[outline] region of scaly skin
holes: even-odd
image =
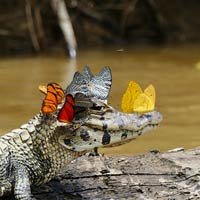
[[[15,198],[19,200],[28,200],[32,199],[30,185],[40,185],[48,181],[58,173],[67,164],[71,161],[81,155],[85,152],[77,152],[69,150],[64,147],[58,143],[58,137],[63,134],[65,134],[66,130],[57,126],[57,116],[55,115],[44,116],[42,113],[40,113],[27,123],[0,138],[0,197],[10,193],[14,189]]]
[[[127,114],[119,112],[110,107],[102,112],[98,112],[94,111],[84,123],[78,128],[72,131],[72,127],[77,125],[75,122],[70,125],[66,125],[60,124],[57,120],[57,114],[45,115],[41,113],[37,115],[27,123],[0,138],[0,197],[9,194],[14,190],[15,198],[19,200],[29,200],[34,199],[31,194],[31,186],[37,186],[45,183],[55,177],[57,173],[61,171],[64,166],[86,152],[91,150],[95,147],[119,144],[129,140],[133,139],[158,125],[162,118],[161,114],[156,111],[144,114]]]

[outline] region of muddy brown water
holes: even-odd
[[[162,151],[178,147],[191,148],[200,146],[200,70],[195,67],[200,60],[200,47],[196,46],[186,46],[182,47],[171,47],[123,49],[96,49],[80,51],[77,60],[70,61],[63,55],[58,55],[37,57],[0,59],[0,133],[1,135],[17,127],[26,122],[36,114],[40,109],[43,96],[38,90],[38,85],[54,81],[60,83],[64,88],[70,82],[75,71],[81,71],[84,65],[89,65],[94,73],[98,72],[105,66],[110,66],[112,71],[113,81],[109,102],[116,108],[120,109],[121,98],[129,80],[135,80],[144,88],[151,83],[155,86],[157,95],[156,102],[156,109],[162,113],[164,118],[159,128],[127,144],[117,147],[102,149],[107,154],[134,154],[143,153],[154,149],[158,149]]]

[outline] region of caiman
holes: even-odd
[[[49,181],[59,173],[68,163],[87,152],[91,151],[96,147],[100,147],[118,145],[131,140],[158,126],[162,119],[162,115],[156,111],[149,112],[141,114],[129,114],[117,111],[106,102],[110,88],[111,82],[111,74],[108,67],[94,77],[87,66],[82,73],[76,73],[72,82],[65,91],[73,94],[82,93],[90,97],[95,101],[94,106],[90,106],[89,110],[83,118],[83,120],[75,119],[70,123],[62,123],[57,120],[58,114],[63,104],[58,106],[57,111],[49,114],[40,113],[19,128],[12,131],[0,137],[0,197],[6,196],[14,193],[15,199],[20,200],[33,200],[34,198],[31,193],[31,187],[41,185]]]

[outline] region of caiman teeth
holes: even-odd
[[[160,124],[150,124],[147,126],[156,127]]]

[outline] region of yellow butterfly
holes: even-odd
[[[153,85],[149,85],[143,92],[140,86],[136,82],[132,81],[130,81],[126,90],[122,98],[122,100],[121,107],[123,112],[131,113],[134,112],[141,113],[148,112],[154,110],[155,106],[155,99],[156,95],[155,93],[155,89]]]

